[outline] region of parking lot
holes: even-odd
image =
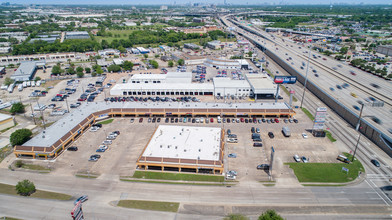
[[[271,149],[273,146],[275,150],[275,157],[272,174],[274,178],[285,177],[295,178],[290,170],[284,163],[289,162],[294,162],[293,155],[305,156],[312,162],[336,162],[336,156],[340,153],[334,145],[326,138],[315,138],[311,134],[305,130],[311,128],[313,122],[301,114],[296,117],[300,123],[284,123],[282,119],[277,123],[246,123],[242,122],[238,123],[218,123],[215,117],[213,123],[199,123],[190,121],[185,123],[181,121],[171,123],[170,120],[166,123],[163,117],[160,122],[153,123],[146,118],[141,123],[137,117],[132,124],[130,118],[116,118],[112,123],[104,125],[98,131],[94,132],[89,131],[76,141],[73,145],[78,147],[79,151],[66,151],[58,158],[54,164],[55,169],[53,172],[65,175],[75,175],[76,173],[95,174],[99,174],[103,178],[106,176],[131,176],[136,168],[136,160],[142,152],[149,139],[154,132],[156,127],[162,124],[196,126],[209,126],[220,127],[225,130],[230,129],[232,133],[237,135],[238,139],[238,143],[226,143],[225,148],[225,171],[234,170],[238,172],[236,180],[241,182],[256,181],[268,181],[268,174],[265,170],[256,170],[257,165],[262,164],[269,164]],[[105,152],[96,153],[96,151],[108,135],[114,131],[120,131],[120,135],[115,139]],[[253,147],[253,142],[251,138],[251,127],[259,128],[263,146],[261,147]],[[284,137],[281,131],[283,126],[288,126],[291,130],[291,137]],[[95,154],[100,154],[102,157],[95,162],[88,161],[90,156]],[[235,153],[237,158],[227,158],[230,153]],[[272,139],[268,137],[268,132],[273,132],[275,137]],[[304,132],[308,134],[308,138],[304,139],[301,134]]]

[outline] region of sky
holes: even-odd
[[[12,3],[21,4],[96,4],[94,5],[101,4],[137,5],[142,4],[155,4],[160,5],[165,4],[170,5],[176,2],[177,4],[192,3],[200,2],[201,3],[208,3],[223,4],[224,0],[64,0],[4,0],[0,0],[0,3],[8,2]],[[225,0],[230,4],[258,4],[266,2],[273,4],[273,3],[278,4],[284,3],[291,4],[330,4],[330,2],[338,4],[338,3],[355,4],[363,3],[364,4],[387,4],[391,5],[392,1],[390,0],[245,0],[247,1],[239,0]]]

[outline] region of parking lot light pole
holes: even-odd
[[[310,44],[308,55],[307,66],[305,80],[304,85],[303,96],[302,96],[300,108],[302,108],[305,95],[306,87],[308,79],[308,72],[310,61],[310,56],[311,52],[312,44]]]

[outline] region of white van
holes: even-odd
[[[112,144],[112,140],[106,140],[102,142],[102,145],[111,145]]]

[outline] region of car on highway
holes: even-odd
[[[342,65],[340,64],[336,65],[341,68],[342,68]]]
[[[303,162],[304,163],[308,163],[308,159],[304,156],[302,156],[301,159]]]
[[[341,90],[343,88],[339,85],[336,85],[337,88]]]
[[[375,160],[377,159],[373,159],[372,158],[371,163],[377,167],[380,167],[380,165],[379,161]]]
[[[370,100],[374,102],[375,101],[377,100],[373,97],[369,97]]]
[[[88,196],[86,195],[84,195],[80,197],[74,201],[74,205],[75,205],[79,202],[83,203],[84,202],[88,200]]]
[[[343,86],[341,87],[345,88],[349,87],[349,84],[345,83],[341,85]]]
[[[257,169],[260,170],[268,170],[269,168],[269,164],[261,164],[257,166]]]
[[[305,133],[303,133],[301,134],[304,139],[307,139],[308,137],[309,136]]]
[[[359,97],[354,93],[352,92],[349,94],[355,98]]]
[[[298,155],[294,155],[293,157],[296,162],[301,162],[300,157]]]
[[[314,77],[319,77],[319,75],[317,74],[313,74],[316,76]]]
[[[335,90],[333,87],[330,87],[331,92],[332,91],[336,91]]]
[[[317,73],[317,70],[313,69],[312,72]]]
[[[353,105],[353,107],[354,109],[359,111],[360,109],[361,108],[356,105]]]
[[[237,156],[237,154],[236,153],[235,153],[228,154],[228,157],[231,158],[236,158]]]
[[[380,89],[380,86],[374,83],[369,84],[373,87],[378,89],[379,87]]]
[[[378,118],[376,116],[372,116],[371,119],[376,123],[381,125],[382,123],[382,121]]]

